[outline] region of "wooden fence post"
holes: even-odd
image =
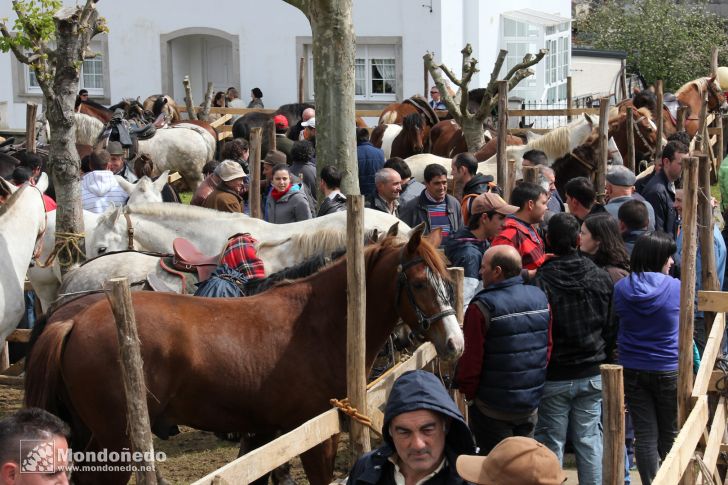
[[[573,108],[573,92],[572,77],[567,75],[567,83],[566,88],[567,92],[566,93],[567,109],[570,110]],[[567,123],[571,123],[572,119],[572,115],[567,115]]]
[[[627,142],[626,165],[634,173],[636,169],[636,159],[634,137],[634,129],[633,107],[627,107],[626,110],[627,115],[626,120]]]
[[[502,187],[507,183],[506,150],[507,145],[508,123],[508,81],[498,80],[498,129],[496,169],[497,173],[497,178],[496,183]]]
[[[608,119],[609,97],[601,97],[600,102],[599,129],[599,150],[597,160],[598,164],[596,176],[596,184],[597,202],[601,204],[605,204],[605,195],[606,175],[608,160]]]
[[[450,267],[448,271],[453,284],[453,303],[456,314],[456,318],[461,328],[463,328],[465,307],[464,294],[464,268],[460,267]],[[469,422],[468,409],[465,397],[458,389],[451,390],[453,399],[467,422]],[[442,365],[450,372],[451,378],[454,378],[455,365]]]
[[[622,96],[621,100],[628,99],[629,95],[627,87],[627,79],[626,59],[621,59],[620,80],[620,88]]]
[[[262,134],[262,127],[251,128],[250,141],[250,164],[249,162],[250,171],[249,200],[248,198],[250,216],[256,218],[262,219],[261,206],[261,156]]]
[[[678,400],[678,427],[682,428],[692,408],[691,397],[693,382],[693,353],[694,307],[696,266],[696,232],[698,165],[698,159],[694,157],[684,157],[683,162],[683,217],[682,230],[683,246],[681,264],[681,271],[679,349]]]
[[[298,103],[304,103],[304,80],[305,60],[303,56],[299,60],[298,84]]]
[[[714,124],[717,131],[717,140],[716,144],[718,148],[717,149],[716,154],[718,169],[722,161],[725,156],[724,143],[724,137],[723,122],[721,117],[716,117]]]
[[[700,232],[699,236],[701,255],[701,290],[720,290],[719,286],[715,258],[715,252],[713,238],[714,225],[711,201],[710,182],[711,163],[706,155],[699,155],[699,190],[697,196],[697,219]],[[714,312],[704,312],[705,337],[709,336],[715,314]]]
[[[655,152],[655,158],[661,157],[662,149],[662,141],[664,134],[664,115],[662,107],[664,99],[663,84],[663,80],[657,80],[655,84],[656,94],[656,107],[657,105],[656,113],[657,117],[656,122],[657,128]]]
[[[35,103],[26,103],[26,151],[29,153],[36,153],[36,118],[38,105]]]
[[[367,410],[365,349],[366,335],[366,294],[364,256],[364,197],[360,195],[349,195],[347,199],[347,252],[346,256],[347,270],[347,393],[351,406],[357,409],[362,415],[367,415]],[[352,419],[350,423],[350,442],[353,464],[360,455],[371,450],[369,431],[367,427]]]
[[[271,120],[268,126],[269,134],[269,151],[272,150],[277,150],[276,129],[275,123]]]
[[[188,119],[193,120],[198,119],[196,112],[194,108],[194,104],[192,96],[192,92],[190,84],[189,76],[185,76],[183,80],[183,84],[185,92],[185,104],[186,106]]]
[[[685,106],[679,106],[677,112],[677,122],[676,127],[677,131],[684,131],[685,129],[685,124],[687,113],[687,107]]]
[[[509,159],[507,166],[508,166],[506,182],[504,188],[505,201],[509,201],[514,188],[515,188],[516,176],[516,159]]]
[[[133,452],[141,452],[142,456],[141,460],[132,463],[138,468],[135,474],[137,484],[156,485],[157,479],[154,469],[154,450],[147,405],[145,379],[138,335],[130,288],[126,277],[109,279],[104,286],[117,326],[122,381],[126,397],[127,417],[127,427]]]
[[[607,485],[620,485],[624,483],[625,427],[623,369],[621,365],[604,364],[600,366],[602,381],[603,419],[604,426],[603,443],[603,459],[602,484]]]
[[[539,183],[540,171],[540,167],[525,166],[527,167],[522,167],[523,175],[523,181],[525,182],[537,184]]]

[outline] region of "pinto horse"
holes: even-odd
[[[429,145],[425,128],[426,124],[421,114],[418,112],[407,115],[404,119],[402,126],[391,124],[378,125],[371,133],[371,141],[373,145],[383,150],[386,159],[393,157],[397,157],[406,158],[426,151]]]
[[[714,76],[700,78],[690,81],[681,87],[675,94],[679,105],[687,107],[687,114],[685,122],[685,130],[692,137],[698,132],[698,119],[703,98],[707,90],[708,98],[708,111],[715,112],[728,113],[728,102]],[[651,109],[654,118],[656,118],[656,99],[654,93],[650,90],[636,91],[634,97],[623,101],[618,105],[619,111],[625,111],[627,107],[647,107]],[[677,131],[676,120],[667,107],[663,106],[663,130],[665,137],[669,136]]]
[[[329,399],[346,395],[346,325],[346,258],[342,258],[308,278],[281,284],[261,294],[247,298],[205,298],[146,292],[132,294],[145,372],[150,422],[155,433],[164,437],[172,426],[179,424],[216,432],[253,432],[259,436],[293,429],[307,420],[330,409]],[[128,446],[125,397],[121,381],[116,328],[110,307],[104,296],[86,296],[59,308],[40,329],[38,325],[26,366],[25,404],[52,411],[71,424],[74,449],[119,451]],[[391,234],[381,242],[365,249],[367,299],[366,317],[366,363],[369,368],[400,318],[426,340],[433,341],[439,356],[452,360],[462,354],[464,342],[447,289],[445,260],[438,252],[439,230],[424,238],[421,224],[405,243]],[[332,480],[337,435],[300,456],[311,484],[326,485]],[[127,484],[130,472],[96,472],[74,474],[77,483]]]
[[[460,126],[453,120],[442,120],[431,129],[430,134],[431,153],[443,157],[451,158],[460,153],[468,151],[467,145]],[[497,137],[493,137],[475,152],[474,155],[478,161],[485,161],[494,155],[497,151]],[[511,134],[507,135],[506,145],[522,145],[525,143],[523,138]]]

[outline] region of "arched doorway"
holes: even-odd
[[[240,86],[240,67],[238,36],[217,29],[207,28],[186,28],[161,36],[162,68],[162,84],[164,92],[171,94],[178,103],[184,103],[184,90],[182,82],[185,76],[189,76],[193,91],[192,95],[196,103],[200,103],[208,82],[214,82],[214,91],[225,90],[230,86]]]

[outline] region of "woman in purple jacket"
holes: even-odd
[[[650,484],[656,475],[660,460],[665,458],[678,434],[677,419],[678,335],[680,305],[680,281],[667,274],[673,263],[672,256],[677,248],[671,236],[660,232],[648,232],[637,240],[630,261],[632,274],[619,281],[614,288],[614,299],[615,311],[619,318],[618,343],[619,362],[624,366],[624,383],[626,403],[635,428],[637,466],[643,484]]]

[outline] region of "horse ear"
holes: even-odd
[[[585,120],[591,125],[593,126],[594,124],[592,118],[586,113],[584,113]]]
[[[153,183],[153,185],[157,191],[161,193],[165,185],[167,184],[169,176],[169,170],[165,170]]]
[[[49,180],[48,176],[45,172],[41,172],[41,173],[38,180],[35,185],[41,192],[45,193],[48,188],[49,184]]]
[[[122,206],[111,205],[106,211],[103,216],[101,220],[105,222],[107,226],[113,228],[116,224],[121,214]]]
[[[716,75],[714,74],[709,78],[709,82],[711,82],[711,83],[715,81],[716,77]]]
[[[639,87],[635,86],[632,91],[633,91],[633,95],[636,95],[640,93]]]
[[[395,237],[398,235],[399,229],[399,222],[396,222],[389,228],[386,234],[386,237]]]
[[[427,235],[425,237],[435,248],[439,247],[442,241],[442,233],[441,235],[442,228],[438,227],[433,230]]]
[[[121,187],[127,194],[131,194],[134,191],[135,185],[129,182],[121,176],[119,175],[115,175],[115,178]]]
[[[365,244],[374,244],[378,242],[379,240],[379,232],[377,228],[374,228],[369,234],[367,238],[366,239]]]
[[[407,244],[407,250],[409,254],[414,254],[417,250],[421,242],[422,237],[425,227],[425,222],[421,223],[412,230],[410,234],[410,238]]]

